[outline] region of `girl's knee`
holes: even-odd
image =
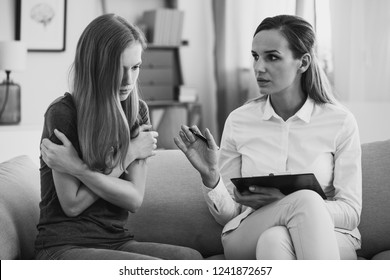
[[[197,250],[187,247],[176,246],[176,253],[173,259],[180,260],[199,260],[203,259],[203,256]]]

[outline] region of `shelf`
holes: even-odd
[[[149,107],[172,107],[179,106],[177,107],[190,106],[195,105],[200,103],[194,102],[183,102],[167,100],[163,100],[159,101],[156,100],[152,101],[146,101]]]
[[[147,49],[143,55],[143,65],[139,75],[139,79],[140,97],[146,101],[157,101],[161,100],[168,101],[178,100],[179,87],[183,84],[183,80],[181,70],[179,50],[179,46],[157,46],[155,45],[148,49]]]
[[[149,108],[150,120],[154,130],[155,130],[159,133],[158,142],[158,148],[169,149],[175,149],[177,148],[173,141],[173,137],[177,136],[180,129],[181,125],[196,125],[202,130],[201,105],[196,102],[184,102],[162,101],[148,101],[147,103]]]
[[[0,132],[11,132],[28,131],[38,131],[36,130],[42,131],[42,125],[40,124],[25,124],[21,123],[23,124],[13,125],[0,125]]]
[[[147,45],[147,49],[177,49],[184,46],[188,46],[189,44],[187,40],[183,40],[181,44],[182,45],[156,45],[152,43]]]

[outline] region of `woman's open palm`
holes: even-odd
[[[214,187],[217,182],[219,178],[218,161],[218,147],[216,144],[212,135],[208,129],[206,129],[205,134],[205,138],[207,139],[207,143],[198,138],[191,132],[187,126],[183,125],[179,133],[180,137],[175,137],[174,140],[175,143],[178,147],[186,156],[195,169],[197,169],[201,176],[204,184],[209,187]],[[201,134],[200,130],[195,126],[190,127],[198,133]]]

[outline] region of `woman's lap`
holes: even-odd
[[[325,251],[324,258],[332,259],[335,255],[338,245],[340,252],[340,258],[354,258],[354,244],[348,239],[353,237],[347,234],[335,233],[333,223],[329,221],[329,215],[326,210],[321,209],[323,204],[322,199],[318,199],[311,193],[304,192],[304,193],[297,192],[278,202],[266,206],[254,212],[244,220],[238,228],[233,231],[224,234],[222,240],[227,258],[252,259],[256,258],[256,248],[259,248],[258,243],[261,235],[269,229],[273,227],[284,226],[292,233],[296,244],[301,243],[305,244],[298,244],[299,248],[304,248],[304,251],[297,252],[299,256],[309,259],[315,259],[323,253],[320,252]],[[312,220],[304,225],[309,228],[310,233],[305,230],[295,230],[300,227],[288,221],[291,219],[287,216],[294,210],[304,213],[298,219],[307,218]],[[299,199],[302,193],[311,204],[309,216],[304,214],[306,206],[302,206],[302,201],[295,205],[289,205],[292,203],[296,204],[295,198]],[[312,256],[310,250],[313,244],[318,247],[317,252]],[[331,251],[327,252],[329,248],[319,243],[329,243]],[[327,220],[327,226],[324,227],[322,220]],[[318,220],[315,219],[317,208],[318,203]],[[303,242],[297,242],[297,240],[302,240],[301,233],[303,237]],[[286,238],[292,238],[289,233]],[[295,252],[295,247],[291,249]]]

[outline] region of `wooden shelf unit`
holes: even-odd
[[[139,77],[140,94],[142,99],[146,101],[157,101],[168,100],[173,101],[178,100],[179,87],[183,84],[183,81],[180,62],[179,47],[175,46],[170,47],[166,46],[152,46],[148,47],[143,56],[143,62]]]

